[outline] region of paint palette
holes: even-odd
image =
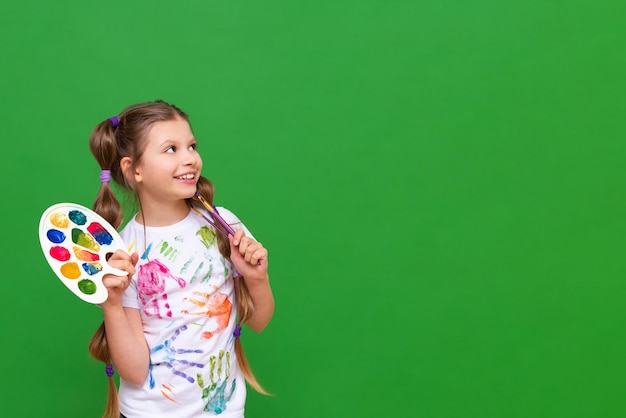
[[[92,210],[80,205],[71,203],[59,203],[48,208],[42,215],[39,226],[40,243],[46,259],[52,269],[61,281],[77,296],[87,302],[97,304],[104,302],[108,296],[107,288],[102,284],[102,279],[105,274],[112,274],[126,276],[127,272],[111,267],[107,262],[108,258],[118,249],[126,250],[124,243],[116,230],[103,218]]]

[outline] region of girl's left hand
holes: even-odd
[[[261,243],[245,236],[245,230],[241,229],[235,232],[235,236],[229,235],[229,239],[231,248],[231,260],[240,274],[248,280],[264,280],[268,279],[268,253]]]

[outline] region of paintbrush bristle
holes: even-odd
[[[196,191],[196,196],[197,198],[209,212],[214,213],[214,210],[212,206],[197,192]]]

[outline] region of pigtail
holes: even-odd
[[[123,218],[123,212],[121,206],[110,185],[109,181],[112,175],[114,179],[123,178],[119,165],[118,152],[118,148],[116,140],[116,133],[119,123],[117,117],[106,120],[97,125],[90,136],[89,145],[91,152],[97,161],[101,169],[101,185],[92,207],[94,211],[104,218],[116,229],[122,224]]]
[[[113,367],[111,361],[111,357],[106,340],[105,325],[103,321],[100,326],[96,331],[89,343],[88,348],[90,355],[94,358],[106,364],[106,368],[105,370],[108,377],[108,395],[105,410],[103,414],[103,418],[119,418],[120,412],[117,388],[113,375]]]
[[[237,326],[247,321],[252,315],[254,311],[254,305],[243,277],[238,277],[234,279],[235,281],[235,295],[238,312],[238,322]],[[254,375],[246,357],[240,337],[236,335],[235,342],[235,350],[239,367],[246,381],[259,393],[266,395],[270,395],[260,384]]]
[[[116,140],[116,133],[119,123],[117,117],[112,117],[102,122],[95,127],[90,137],[89,144],[91,152],[97,161],[102,171],[100,177],[101,185],[92,207],[94,211],[104,218],[116,229],[120,226],[123,220],[123,212],[121,206],[110,185],[110,178],[119,179],[122,171],[119,166],[118,151]],[[106,405],[103,418],[120,418],[119,405],[117,387],[113,375],[112,359],[107,345],[105,325],[103,321],[90,340],[88,346],[89,354],[106,365],[106,373],[108,377],[108,391]]]
[[[234,280],[235,300],[238,314],[237,327],[244,323],[253,315],[254,309],[253,301],[243,277],[236,277]],[[259,383],[254,375],[246,357],[240,337],[236,335],[235,342],[235,351],[239,367],[245,379],[251,387],[261,394],[270,395]],[[213,183],[208,179],[201,176],[197,184],[198,193],[211,205],[213,205],[214,189]],[[228,238],[221,234],[217,234],[217,242],[220,253],[226,258],[230,258],[230,244]]]

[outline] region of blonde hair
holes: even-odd
[[[179,118],[189,122],[188,116],[180,108],[160,100],[129,106],[113,122],[113,118],[107,119],[97,125],[92,132],[89,141],[90,150],[102,170],[110,170],[110,178],[132,196],[136,186],[124,176],[120,164],[121,158],[130,157],[134,166],[140,162],[146,143],[148,131],[155,122],[174,120]],[[123,223],[123,211],[121,205],[109,183],[103,182],[91,208],[117,229]],[[238,315],[238,325],[245,323],[253,315],[254,309],[252,298],[242,277],[236,277],[234,281],[235,299]],[[87,348],[91,356],[109,366],[112,361],[107,343],[105,325],[103,321],[90,340]],[[235,338],[235,351],[239,367],[248,384],[261,394],[268,394],[256,379],[246,358],[240,338]],[[103,418],[118,418],[120,414],[116,383],[113,376],[108,376],[108,395]],[[209,204],[213,205],[214,185],[209,179],[200,176],[197,185],[197,191]],[[230,244],[226,237],[218,233],[217,238],[219,251],[226,258],[230,258]],[[196,201],[188,199],[189,205],[198,205]]]

